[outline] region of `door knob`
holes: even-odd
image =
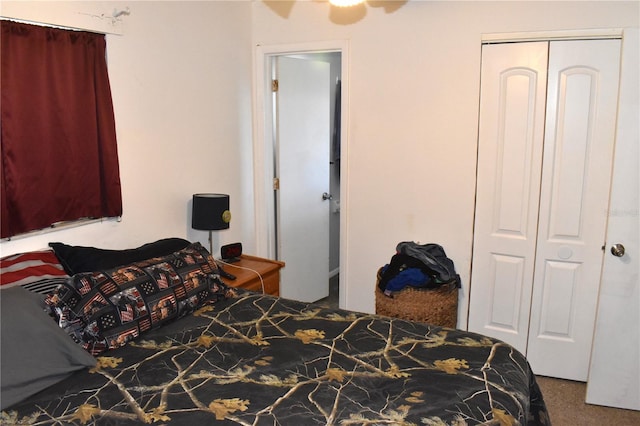
[[[623,244],[618,243],[611,246],[611,252],[614,256],[618,257],[620,257],[624,256],[625,252],[625,248]]]
[[[325,200],[330,200],[332,199],[332,195],[326,192],[325,191],[322,195],[322,199]]]

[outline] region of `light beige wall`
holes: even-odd
[[[175,236],[201,241],[208,246],[206,231],[192,231],[190,224],[191,194],[198,192],[221,192],[230,194],[233,219],[230,229],[215,233],[214,250],[226,242],[244,241],[250,251],[253,238],[253,213],[251,133],[251,11],[249,2],[3,2],[1,15],[71,26],[91,27],[101,31],[116,30],[123,35],[107,35],[108,63],[116,121],[124,210],[122,222],[109,221],[17,239],[0,244],[2,255],[45,247],[49,241],[113,248],[133,247],[160,238]],[[130,15],[124,16],[114,29],[109,23],[113,10],[129,7]]]
[[[206,243],[206,235],[190,229],[189,204],[192,193],[206,191],[230,193],[234,218],[230,230],[218,233],[216,245],[242,240],[250,253],[255,243],[251,138],[252,55],[254,43],[271,44],[342,40],[349,41],[350,87],[348,133],[348,194],[342,194],[342,214],[346,216],[347,264],[340,265],[346,273],[347,308],[371,312],[374,308],[373,289],[376,269],[388,261],[398,241],[440,242],[455,261],[465,287],[469,284],[473,214],[481,34],[486,33],[638,26],[639,2],[467,2],[445,1],[374,2],[359,10],[339,11],[322,2],[235,1],[163,2],[3,2],[0,14],[33,15],[62,24],[100,20],[85,13],[110,14],[114,8],[130,7],[130,15],[122,18],[122,36],[108,36],[109,66],[116,116],[125,212],[121,223],[107,222],[0,243],[1,255],[43,247],[50,241],[118,248],[130,247],[165,236],[181,236]]]
[[[460,322],[466,324],[466,298],[470,275],[474,205],[478,98],[480,79],[480,41],[483,33],[638,27],[639,2],[492,2],[412,1],[405,4],[401,2],[372,2],[359,10],[338,10],[317,2],[280,3],[254,2],[254,44],[270,45],[348,39],[350,56],[344,59],[350,66],[348,138],[347,162],[349,185],[348,194],[342,193],[342,214],[346,216],[346,265],[341,263],[341,273],[346,273],[346,308],[370,312],[374,311],[375,270],[389,261],[399,241],[439,242],[455,262],[464,283]]]

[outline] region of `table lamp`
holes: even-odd
[[[213,257],[213,252],[212,231],[217,230],[228,229],[231,217],[229,209],[230,202],[228,194],[205,193],[193,194],[192,213],[192,228],[199,230],[209,230],[209,238],[210,252]],[[233,275],[226,273],[218,263],[218,265],[221,275],[230,279],[236,279]]]

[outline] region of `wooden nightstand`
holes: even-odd
[[[279,297],[280,269],[285,266],[284,262],[242,254],[239,261],[227,264],[221,264],[226,272],[236,276],[236,280],[230,280],[222,277],[223,282],[231,287],[238,287],[257,292],[262,292],[262,288],[260,280],[257,274],[252,271],[257,271],[262,277],[264,284],[264,293]],[[248,268],[249,270],[242,268]]]

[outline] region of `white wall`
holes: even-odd
[[[123,196],[123,214],[121,223],[111,221],[51,232],[0,243],[2,255],[45,247],[49,241],[112,248],[134,247],[156,239],[174,236],[200,241],[208,247],[208,232],[192,230],[190,224],[191,194],[199,192],[218,192],[230,194],[232,220],[230,229],[214,233],[214,250],[226,242],[243,241],[250,252],[254,234],[253,215],[251,132],[251,11],[249,2],[3,2],[0,15],[107,31],[112,30],[108,18],[115,8],[129,7],[130,16],[122,16],[115,30],[123,35],[107,35],[108,64],[115,112]]]
[[[405,4],[377,2],[351,10],[331,9],[325,2],[254,3],[254,44],[270,45],[311,42],[325,40],[349,40],[350,58],[343,58],[350,66],[348,141],[347,161],[349,189],[342,196],[342,214],[346,216],[346,228],[341,229],[346,238],[346,265],[341,263],[341,274],[346,273],[346,308],[369,312],[374,311],[374,287],[376,270],[390,259],[398,242],[405,240],[440,243],[455,262],[464,284],[458,324],[466,324],[466,299],[470,273],[474,203],[481,37],[482,33],[559,30],[639,26],[639,2],[492,2],[412,1]]]
[[[252,57],[255,44],[271,45],[348,39],[350,80],[348,138],[348,193],[342,195],[342,214],[346,216],[346,264],[340,264],[348,285],[346,296],[348,309],[373,312],[375,271],[390,259],[398,241],[440,242],[454,261],[466,287],[469,282],[474,202],[481,34],[485,33],[623,27],[639,26],[639,2],[472,2],[438,1],[374,2],[359,9],[337,10],[322,2],[236,1],[187,2],[2,2],[2,14],[28,15],[34,9],[67,22],[87,18],[76,10],[110,14],[114,7],[130,7],[131,15],[123,18],[122,36],[108,36],[109,69],[114,97],[125,211],[121,223],[108,222],[0,243],[2,254],[39,248],[52,240],[114,248],[130,247],[167,236],[180,236],[206,243],[206,234],[190,230],[189,205],[191,194],[206,191],[230,193],[233,218],[230,230],[219,232],[219,243],[242,241],[251,253],[255,244],[252,187],[251,116]],[[461,323],[466,323],[466,309],[461,309]],[[466,288],[461,303],[466,306]]]

